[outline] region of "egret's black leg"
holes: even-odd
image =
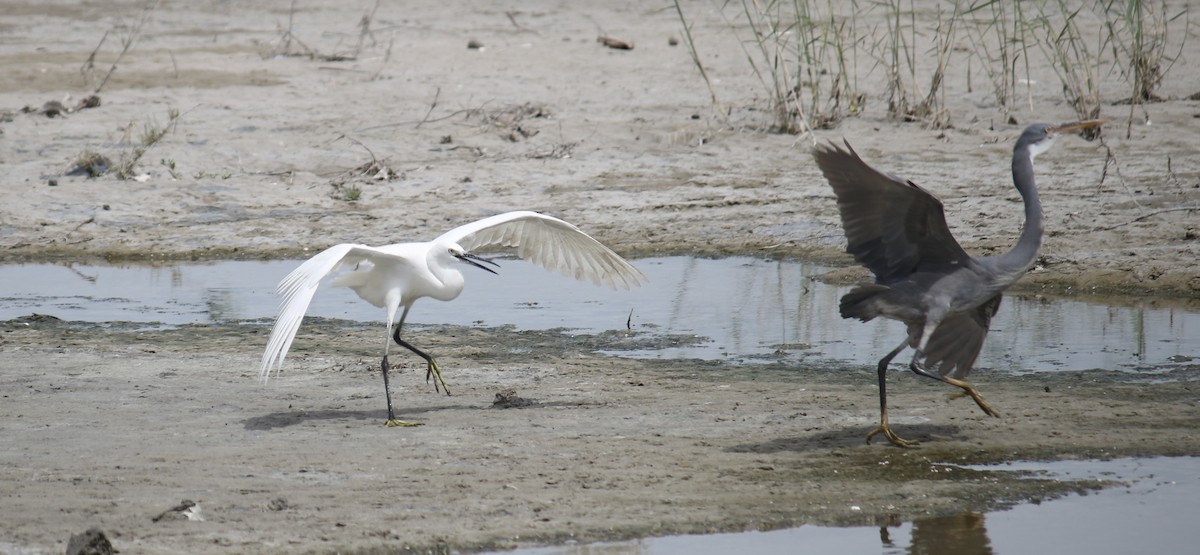
[[[921,353],[919,349],[909,368],[917,375],[933,379],[958,387],[963,390],[962,394],[969,395],[986,414],[993,417],[999,417],[999,414],[986,403],[981,395],[974,386],[965,381],[952,378],[929,372],[918,363]]]
[[[385,355],[382,360],[381,366],[385,390],[385,394],[387,405],[387,418],[388,422],[395,420],[390,392],[390,388],[388,376],[390,368],[387,355]]]
[[[438,380],[434,382],[435,390],[439,391],[438,386],[439,382],[447,395],[450,395],[448,387],[441,375],[440,370],[435,360],[431,356],[411,345],[400,337],[400,333],[403,321],[397,325],[393,334],[393,338],[396,343],[424,359],[427,363],[427,383],[432,375]]]
[[[909,447],[917,444],[917,442],[901,438],[892,431],[889,425],[886,394],[886,374],[887,368],[893,358],[899,354],[910,343],[906,338],[906,341],[890,352],[879,361],[877,369],[881,411],[881,422],[879,426],[869,433],[866,439],[868,443],[876,435],[882,433],[891,443],[900,447]]]
[[[388,376],[390,368],[387,355],[385,355],[382,360],[381,366],[385,389],[385,396],[387,401],[388,417],[385,425],[389,427],[408,427],[421,425],[420,423],[416,423],[398,420],[394,415],[392,402],[390,392],[389,380]]]

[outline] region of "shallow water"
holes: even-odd
[[[903,325],[882,320],[865,324],[837,317],[837,301],[849,289],[812,280],[829,269],[813,264],[742,257],[718,259],[663,257],[634,262],[651,279],[648,285],[629,291],[612,291],[551,273],[519,260],[502,260],[499,277],[464,267],[468,283],[461,297],[451,303],[419,300],[409,317],[413,324],[513,325],[521,329],[574,328],[585,332],[626,328],[650,333],[695,334],[708,341],[654,351],[614,353],[625,356],[720,359],[739,361],[816,358],[870,365],[903,340]],[[0,266],[0,321],[39,312],[66,320],[156,322],[167,325],[223,322],[273,318],[277,307],[274,287],[299,261],[228,261],[144,266],[105,266],[34,264]],[[1021,298],[1010,296],[1002,304],[977,367],[1018,373],[1059,370],[1105,369],[1154,374],[1200,358],[1200,311],[1148,299],[1120,299],[1113,305],[1072,298]],[[327,288],[317,293],[309,315],[383,323],[383,311],[359,300],[350,290]]]
[[[575,281],[516,260],[502,260],[499,277],[466,269],[468,284],[462,296],[452,303],[421,300],[410,315],[415,324],[512,325],[524,329],[574,328],[585,332],[631,328],[643,333],[694,334],[708,339],[697,344],[619,355],[665,358],[691,357],[746,362],[779,360],[830,360],[867,366],[904,338],[898,323],[846,321],[837,316],[837,299],[850,288],[813,280],[828,269],[807,263],[742,257],[721,259],[666,257],[634,261],[651,278],[648,286],[618,293]],[[1075,480],[1084,477],[1134,481],[1130,486],[987,514],[970,513],[879,528],[828,528],[812,526],[768,532],[656,538],[610,544],[578,545],[517,551],[526,555],[762,553],[1073,553],[1194,552],[1190,530],[1200,492],[1200,458],[1013,464],[1012,469],[1045,469]],[[253,321],[273,318],[278,303],[273,288],[299,261],[231,261],[143,266],[103,266],[36,264],[0,266],[0,321],[38,313],[69,320],[96,322],[126,321],[160,325]],[[1106,304],[1077,298],[1007,297],[993,321],[993,328],[977,367],[1011,373],[1098,368],[1154,377],[1200,359],[1200,311],[1195,307],[1152,299],[1117,299]],[[322,289],[316,296],[310,315],[382,323],[383,313],[344,289]]]
[[[1102,460],[1098,461],[1068,461],[975,467],[988,470],[1041,471],[1056,479],[1122,481],[1129,485],[1109,488],[1086,496],[1073,495],[1041,504],[1027,504],[986,514],[966,513],[884,527],[831,527],[809,526],[774,531],[651,538],[630,541],[522,549],[503,553],[514,555],[705,555],[736,553],[743,555],[788,553],[821,554],[831,553],[891,555],[945,553],[980,555],[1051,553],[1062,555],[1095,555],[1143,553],[1195,553],[1196,499],[1200,499],[1200,457]]]

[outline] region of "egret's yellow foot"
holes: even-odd
[[[404,421],[396,419],[390,419],[385,422],[385,427],[415,427],[423,425],[423,423],[416,422],[412,422]]]
[[[437,381],[434,382],[435,387],[435,391],[438,391],[438,384],[440,383],[441,387],[447,395],[451,395],[448,386],[443,379],[438,366],[434,359],[430,358],[428,362],[427,374],[426,378],[428,383],[431,376],[436,377]]]

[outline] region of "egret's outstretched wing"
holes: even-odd
[[[352,265],[374,257],[397,258],[377,248],[358,244],[339,244],[325,250],[306,261],[285,277],[279,284],[276,291],[282,298],[278,315],[262,358],[260,379],[265,382],[273,368],[280,368],[304,316],[321,280],[345,264]]]
[[[919,271],[944,271],[947,267],[965,264],[970,258],[954,238],[947,227],[942,203],[930,193],[912,182],[877,171],[860,158],[847,142],[845,151],[836,144],[819,145],[814,151],[815,160],[835,192],[847,242],[847,251],[875,274],[877,283],[890,284]]]
[[[444,234],[434,241],[455,242],[468,251],[496,246],[515,248],[518,256],[545,268],[579,280],[589,280],[597,285],[604,284],[614,289],[640,285],[647,280],[646,276],[610,249],[569,223],[553,217],[529,211],[516,211],[497,215],[458,227]]]

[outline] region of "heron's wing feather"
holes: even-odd
[[[912,182],[883,173],[866,164],[846,142],[846,149],[831,143],[814,148],[815,160],[835,193],[847,241],[847,251],[875,274],[877,283],[890,284],[918,271],[936,271],[963,264],[970,258],[950,233],[945,220],[943,205],[935,196]]]
[[[286,276],[278,285],[276,291],[282,298],[278,315],[261,362],[260,379],[266,382],[273,368],[281,368],[285,357],[321,280],[346,264],[352,265],[366,260],[384,258],[395,260],[405,260],[377,248],[356,244],[339,244],[325,250],[306,261]]]
[[[1001,301],[1001,295],[996,295],[972,311],[957,313],[941,321],[931,334],[922,352],[924,357],[923,361],[926,368],[943,376],[949,375],[957,379],[964,379],[970,371],[981,349],[989,329],[990,321]]]
[[[492,247],[514,247],[518,256],[545,268],[579,280],[589,280],[598,285],[603,284],[615,289],[640,285],[647,280],[646,276],[610,249],[571,224],[560,219],[530,211],[515,211],[501,214],[463,225],[440,236],[435,242],[447,241],[457,243],[468,251],[480,250]]]

